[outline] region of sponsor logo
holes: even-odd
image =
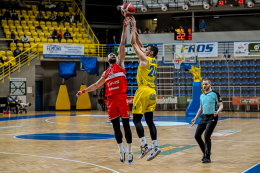
[[[245,104],[250,104],[259,103],[259,99],[242,99],[241,98],[240,103]]]
[[[244,49],[244,46],[240,44],[238,47],[238,49]]]
[[[114,89],[119,89],[119,85],[118,87],[110,88],[109,87],[109,91],[116,90]]]
[[[150,94],[149,97],[150,100],[156,100],[156,95],[154,94]]]
[[[136,106],[132,106],[134,107],[131,109],[136,110]]]
[[[156,103],[159,104],[165,104],[165,103],[169,104],[173,104],[177,103],[177,97],[158,97]]]
[[[186,45],[184,43],[183,47],[184,45],[184,49],[182,49],[182,45],[176,45],[177,49],[176,48],[176,53],[196,53],[196,48],[197,50],[197,52],[200,53],[210,53],[214,51],[214,46],[218,46],[217,45],[212,43],[210,43],[206,44]]]
[[[239,54],[245,54],[245,52],[237,51],[234,53]]]
[[[242,130],[222,130],[217,132],[216,132],[211,135],[213,136],[227,136],[238,132]]]
[[[61,46],[56,45],[52,45],[50,46],[45,46],[47,47],[47,51],[50,51],[50,53],[61,51]]]
[[[114,74],[115,73],[111,72],[107,75],[110,77],[114,76]]]
[[[119,84],[119,80],[116,81],[107,83],[107,85],[108,87],[116,84]]]

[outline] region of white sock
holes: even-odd
[[[127,148],[128,152],[132,152],[132,143],[127,143]]]
[[[152,148],[155,148],[157,145],[157,140],[152,140]]]
[[[119,144],[118,143],[119,151],[120,152],[124,152],[123,146],[123,142]]]
[[[146,143],[146,141],[145,137],[141,137],[140,139],[139,137],[142,147],[144,147]]]

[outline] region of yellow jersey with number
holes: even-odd
[[[155,78],[157,71],[157,60],[154,58],[147,56],[148,60],[148,64],[145,66],[140,66],[140,62],[139,64],[137,72],[137,79],[138,87],[147,86],[153,88],[155,88],[155,83],[154,85]]]

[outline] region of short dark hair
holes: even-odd
[[[150,49],[150,51],[153,51],[153,57],[157,56],[158,52],[158,48],[157,47],[153,45],[149,45]]]

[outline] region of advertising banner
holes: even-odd
[[[260,105],[260,97],[246,98],[237,97],[233,97],[232,102],[233,105]]]
[[[260,56],[260,42],[234,42],[234,54],[235,58],[237,56]]]
[[[84,57],[84,45],[68,44],[43,44],[43,57],[46,58],[79,58]]]
[[[192,98],[193,97],[184,97],[186,96],[180,97],[159,97],[158,95],[157,99],[156,104],[189,104]],[[128,104],[133,104],[133,101],[134,97],[128,97],[127,100]]]
[[[130,45],[125,45],[125,51],[126,53],[125,58],[128,59],[133,58],[137,58],[138,60],[138,56],[136,55],[134,50],[132,46]],[[114,48],[114,52],[116,55],[117,57],[119,53],[119,45],[115,45]],[[143,45],[144,48],[146,48],[149,46],[147,45]]]

